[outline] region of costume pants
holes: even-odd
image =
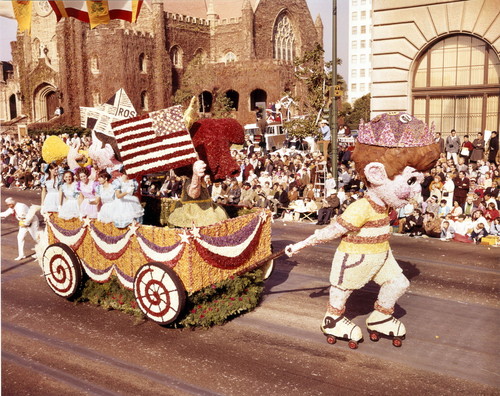
[[[18,256],[21,257],[25,256],[24,251],[25,240],[28,232],[36,243],[37,239],[37,238],[39,223],[38,219],[35,217],[31,223],[29,227],[19,227],[19,231],[17,236],[18,248]]]

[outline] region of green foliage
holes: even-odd
[[[306,96],[299,99],[305,116],[300,119],[295,119],[285,123],[285,127],[290,135],[298,137],[319,136],[318,125],[317,127],[318,116],[330,105],[329,96],[330,88],[332,84],[333,61],[324,64],[324,50],[318,42],[312,50],[306,52],[303,57],[296,59],[294,63],[295,67],[295,77],[303,83],[306,89]],[[337,75],[337,80],[338,84],[346,86],[342,76]],[[341,63],[341,59],[337,59],[337,64]]]
[[[56,128],[46,129],[28,129],[29,136],[34,136],[39,135],[43,133],[46,135],[59,135],[66,134],[71,137],[75,132],[79,136],[89,135],[92,131],[90,129],[76,126],[64,125]]]
[[[189,104],[190,99],[194,96],[198,96],[202,89],[204,80],[203,65],[203,58],[201,54],[197,55],[189,62],[183,75],[181,85],[174,95],[173,100],[174,104],[180,104],[186,106]]]
[[[103,284],[95,282],[90,279],[87,280],[80,295],[74,300],[77,302],[88,302],[92,304],[100,306],[108,310],[119,310],[132,315],[139,319],[143,319],[144,316],[140,310],[135,299],[133,291],[124,288],[114,275],[109,281]]]
[[[261,269],[256,271],[233,277],[205,288],[188,296],[188,300],[184,311],[185,315],[178,320],[178,324],[183,327],[202,327],[207,328],[216,325],[221,325],[239,314],[253,310],[258,305],[263,288],[263,273]]]
[[[232,116],[233,104],[232,100],[225,95],[220,95],[220,94],[216,96],[215,101],[213,108],[212,114],[212,118],[228,118]]]
[[[352,109],[346,118],[346,124],[352,129],[358,129],[360,118],[367,122],[370,118],[370,101],[371,97],[370,94],[367,94],[362,97],[357,99],[354,103],[354,105]]]
[[[225,280],[188,295],[185,306],[178,319],[170,327],[210,327],[216,325],[221,325],[239,314],[253,310],[258,305],[263,288],[263,271],[259,269],[239,276],[233,276]],[[116,277],[112,277],[108,282],[100,284],[91,280],[87,280],[80,294],[75,298],[75,302],[88,302],[108,310],[118,310],[135,316],[138,322],[145,320],[145,316],[139,308],[132,291],[123,287]]]

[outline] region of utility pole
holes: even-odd
[[[332,174],[336,184],[336,188],[338,188],[338,172],[337,168],[338,158],[338,139],[337,116],[338,109],[337,108],[337,97],[334,93],[337,85],[337,15],[337,0],[332,0],[333,4],[332,15],[332,85],[330,94],[331,106],[329,113],[329,124],[331,127],[331,142],[332,148],[331,152]]]

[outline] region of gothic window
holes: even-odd
[[[93,55],[91,58],[91,72],[94,74],[98,74],[99,72],[99,62],[98,57],[97,55]]]
[[[256,89],[251,92],[250,97],[250,109],[251,111],[255,111],[255,109],[260,108],[264,109],[266,108],[267,96],[267,92],[261,89]]]
[[[183,66],[183,53],[182,49],[178,46],[177,45],[173,47],[172,48],[170,52],[172,64],[175,68],[182,68]]]
[[[294,61],[295,53],[295,39],[293,29],[291,22],[286,13],[282,13],[278,18],[275,24],[273,34],[273,58],[290,62]]]
[[[148,96],[147,91],[143,91],[142,93],[141,91],[141,109],[147,111],[148,109]]]
[[[459,34],[445,37],[424,51],[415,64],[413,79],[413,112],[415,116],[424,120],[429,124],[435,122],[436,132],[447,133],[454,128],[459,135],[474,134],[478,131],[491,130],[498,130],[500,118],[500,59],[492,47],[486,42],[470,35]]]
[[[207,55],[206,51],[201,48],[198,48],[195,53],[195,57],[199,57],[201,62],[201,63],[205,63],[206,59],[207,59]]]
[[[224,63],[231,63],[236,61],[236,55],[232,52],[230,51],[226,53],[224,57]]]
[[[234,110],[238,110],[239,104],[239,93],[236,91],[232,90],[228,90],[225,94],[227,98],[231,101],[231,108]]]
[[[146,73],[147,71],[147,56],[143,53],[142,52],[139,56],[139,71],[142,73]]]

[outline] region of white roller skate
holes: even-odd
[[[358,348],[358,342],[363,339],[361,328],[352,322],[343,315],[338,315],[327,313],[324,318],[321,326],[321,330],[327,338],[327,342],[330,344],[335,344],[337,338],[348,340],[349,348],[354,349]]]
[[[406,334],[406,330],[404,325],[402,322],[391,315],[374,310],[366,320],[366,324],[370,335],[370,339],[375,342],[379,340],[381,336],[392,339],[392,342],[395,347],[401,347],[401,346]]]

